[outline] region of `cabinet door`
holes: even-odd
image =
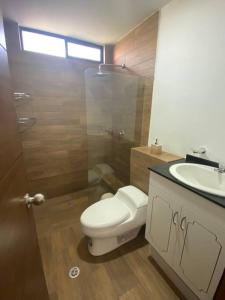
[[[220,232],[210,226],[210,220],[203,220],[200,215],[197,216],[190,212],[184,209],[182,212],[181,218],[180,231],[183,236],[183,240],[178,261],[177,272],[184,281],[197,295],[201,299],[212,299],[214,293],[210,286],[213,280],[215,281],[214,275],[222,250],[222,245],[220,241]]]
[[[149,197],[148,211],[147,215],[146,230],[146,238],[150,243],[167,262],[170,265],[172,260],[173,251],[170,247],[175,245],[174,241],[171,243],[171,236],[175,236],[172,233],[174,229],[174,223],[178,222],[178,212],[176,213],[171,202],[162,195],[161,196],[160,192],[152,191]],[[153,190],[153,187],[150,188]]]

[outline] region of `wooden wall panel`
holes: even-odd
[[[6,21],[6,34],[10,65],[12,76],[12,80],[14,91],[30,93],[32,100],[21,105],[17,105],[17,111],[18,117],[30,116],[37,118],[37,124],[28,130],[24,131],[21,135],[23,147],[23,151],[29,183],[29,190],[31,193],[42,192],[51,197],[71,192],[86,187],[88,183],[88,157],[86,123],[86,110],[84,88],[84,72],[85,68],[96,66],[96,64],[89,63],[28,52],[20,51],[20,47],[18,37],[18,27],[16,23]]]
[[[162,154],[156,155],[151,153],[150,147],[136,147],[138,148],[133,148],[131,151],[131,157],[130,161],[131,166],[130,179],[131,184],[139,188],[147,194],[148,194],[149,180],[149,175],[150,173],[148,169],[150,167],[164,163],[181,159],[181,157],[166,152],[162,152]]]
[[[130,182],[130,165],[131,149],[136,145],[132,142],[122,137],[123,138],[116,136],[113,137],[112,148],[112,157],[111,164],[115,172],[116,176],[124,185],[128,185]]]
[[[158,13],[156,13],[118,42],[114,47],[113,60],[115,64],[121,64],[125,63],[129,72],[141,76],[141,83],[138,88],[136,105],[135,130],[135,140],[130,142],[122,138],[114,141],[114,150],[112,154],[114,161],[114,167],[116,170],[116,174],[125,184],[129,183],[130,153],[131,147],[139,146],[148,144],[149,129],[153,86],[155,66],[155,62],[158,30]],[[127,112],[129,109],[129,102],[127,102]],[[114,119],[116,124],[118,121],[116,116]],[[113,128],[117,125],[113,124]]]
[[[86,111],[84,93],[84,79],[83,70],[96,64],[85,63],[26,52],[21,52],[19,48],[18,31],[17,24],[7,21],[7,39],[14,90],[31,93],[33,102],[17,107],[18,116],[23,117],[28,115],[37,118],[37,124],[22,134],[23,150],[29,182],[29,190],[33,193],[41,191],[51,197],[85,187],[87,183],[88,156],[86,126]],[[129,143],[125,140],[116,138],[113,142],[112,164],[116,171],[117,175],[125,184],[129,183],[129,166],[130,148],[136,145],[147,144],[147,136],[144,132],[148,129],[151,89],[154,60],[154,48],[156,44],[157,26],[158,15],[156,14],[137,28],[115,46],[114,53],[114,63],[124,58],[127,66],[134,73],[145,77],[144,89],[140,88],[138,94],[135,133],[135,143]]]
[[[148,141],[151,109],[152,95],[154,77],[155,67],[156,49],[157,45],[158,25],[159,14],[157,12],[143,23],[137,27],[126,36],[117,43],[114,48],[114,63],[119,64],[125,63],[129,71],[141,76],[145,79],[144,89],[139,92],[144,96],[137,99],[139,100],[136,119],[137,130],[137,140],[140,145],[147,145]]]
[[[114,45],[110,44],[106,44],[108,45],[105,45],[105,63],[107,64],[111,64],[113,63],[113,59]]]

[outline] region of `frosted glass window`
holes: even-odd
[[[68,56],[71,57],[89,60],[99,62],[101,61],[102,50],[101,47],[97,48],[89,46],[69,42],[67,43],[68,49]]]
[[[65,39],[56,37],[49,35],[38,33],[27,31],[22,29],[21,33],[23,46],[23,50],[28,51],[39,53],[56,56],[66,58]]]
[[[51,55],[64,58],[76,58],[98,62],[102,62],[103,58],[103,46],[69,37],[50,33],[49,32],[41,31],[34,29],[24,27],[20,27],[22,46],[22,50],[44,54]]]

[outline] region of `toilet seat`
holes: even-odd
[[[81,223],[85,226],[89,227],[90,228],[106,228],[110,227],[115,226],[122,223],[127,220],[130,216],[130,212],[127,206],[122,202],[118,199],[114,199],[116,198],[114,197],[106,199],[102,200],[101,200],[92,205],[86,209],[83,213],[81,217]]]

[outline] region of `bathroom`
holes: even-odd
[[[118,1],[100,0],[74,1],[2,0],[0,4],[0,153],[0,264],[2,272],[0,283],[0,299],[48,299],[52,300],[127,299],[181,299],[196,300],[225,299],[225,166],[223,133],[225,81],[225,2],[221,0],[152,0]]]

